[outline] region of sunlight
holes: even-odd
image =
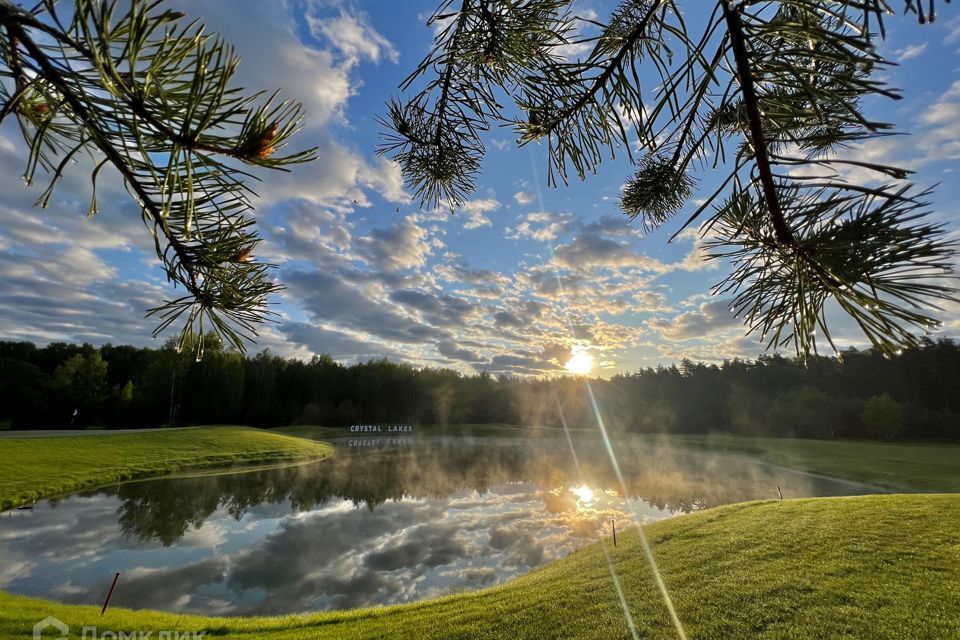
[[[594,493],[587,485],[581,485],[576,487],[571,488],[571,492],[575,494],[580,502],[588,503],[592,501],[594,497]]]
[[[595,362],[593,357],[586,348],[579,346],[574,346],[572,355],[569,361],[565,364],[565,369],[570,372],[577,375],[587,375],[593,370]]]

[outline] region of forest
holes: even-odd
[[[960,397],[953,381],[960,379],[960,344],[951,339],[927,340],[890,358],[870,350],[848,350],[835,357],[813,356],[804,361],[775,354],[752,359],[730,359],[718,364],[688,361],[600,379],[561,377],[536,379],[493,376],[486,372],[470,375],[444,368],[418,368],[384,359],[346,365],[322,354],[307,361],[279,357],[266,350],[250,357],[225,347],[215,336],[208,336],[202,358],[189,349],[177,350],[172,341],[159,349],[107,344],[100,347],[54,343],[40,347],[28,342],[0,341],[0,427],[11,429],[87,427],[124,428],[230,423],[259,426],[379,424],[499,424],[589,427],[596,425],[594,402],[607,429],[645,433],[728,433],[816,438],[847,438],[960,440]]]

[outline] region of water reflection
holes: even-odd
[[[0,589],[80,603],[100,603],[115,570],[123,574],[113,600],[116,606],[225,614],[294,612],[403,602],[491,584],[528,571],[598,537],[613,517],[626,523],[634,513],[647,520],[724,503],[775,496],[779,485],[787,496],[862,493],[864,489],[733,458],[642,447],[619,450],[630,499],[624,503],[601,448],[585,443],[578,445],[582,476],[577,478],[565,441],[490,439],[474,442],[425,437],[388,448],[339,446],[334,458],[315,464],[258,472],[129,483],[38,505],[31,514],[9,513],[0,517]]]

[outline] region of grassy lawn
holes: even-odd
[[[249,428],[224,426],[179,430],[103,435],[68,436],[47,438],[0,439],[0,508],[8,508],[40,498],[131,479],[170,473],[187,469],[198,469],[235,464],[246,464],[326,457],[333,451],[328,445]]]
[[[960,633],[960,495],[883,495],[846,498],[808,499],[727,506],[655,523],[645,529],[688,637],[734,639],[862,638],[899,640],[959,637]],[[205,631],[211,636],[234,638],[385,638],[622,639],[631,637],[600,545],[593,545],[503,586],[409,605],[332,613],[264,618],[207,618],[173,614],[111,610],[100,620],[98,607],[61,605],[24,597],[0,594],[0,634],[28,638],[33,624],[51,613],[71,625],[74,632],[85,625],[99,625],[99,631],[130,631]],[[639,638],[676,638],[633,530],[621,534],[619,548],[605,547],[612,555]]]
[[[895,490],[903,490],[960,492],[960,445],[943,443],[890,443],[871,441],[850,441],[767,438],[753,438],[725,435],[712,436],[670,436],[662,438],[649,438],[653,442],[676,447],[748,455],[771,463],[806,471],[849,479]]]

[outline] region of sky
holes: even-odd
[[[345,363],[383,357],[415,365],[523,376],[561,374],[572,359],[601,377],[688,358],[713,362],[732,357],[757,357],[765,346],[730,313],[727,298],[711,296],[711,287],[727,273],[725,264],[702,260],[702,245],[691,229],[669,244],[676,222],[648,235],[617,211],[618,189],[631,171],[625,160],[604,163],[596,176],[554,189],[546,187],[546,150],[535,143],[518,149],[511,129],[494,129],[486,138],[488,151],[474,196],[457,211],[422,209],[404,186],[398,167],[375,152],[382,129],[376,120],[399,85],[431,47],[433,32],[425,24],[437,1],[283,0],[171,0],[168,4],[202,20],[234,45],[242,59],[237,82],[249,90],[280,89],[304,103],[308,118],[294,145],[319,147],[319,159],[288,174],[263,172],[257,185],[256,220],[264,240],[256,255],[278,265],[273,276],[287,288],[271,300],[279,321],[265,327],[252,350],[304,358],[324,352]],[[161,346],[170,333],[152,338],[154,323],[144,312],[175,293],[166,282],[139,212],[115,179],[106,178],[98,214],[88,218],[90,174],[83,165],[69,168],[48,209],[32,207],[46,184],[24,185],[26,148],[13,121],[0,125],[0,338],[44,344],[57,341]],[[904,100],[869,103],[868,116],[894,123],[910,135],[869,141],[853,152],[858,159],[896,164],[915,170],[914,182],[924,187],[937,185],[930,209],[958,237],[960,134],[960,9],[939,2],[939,21],[921,28],[913,17],[890,16],[882,53],[900,64],[885,74],[891,84],[903,90]],[[831,313],[834,336],[839,345],[867,346],[850,321]],[[960,304],[939,311],[947,335],[960,334]],[[604,16],[613,5],[603,0],[577,0],[578,14]],[[699,190],[707,194],[716,176],[700,174]],[[697,192],[678,218],[696,209]]]

